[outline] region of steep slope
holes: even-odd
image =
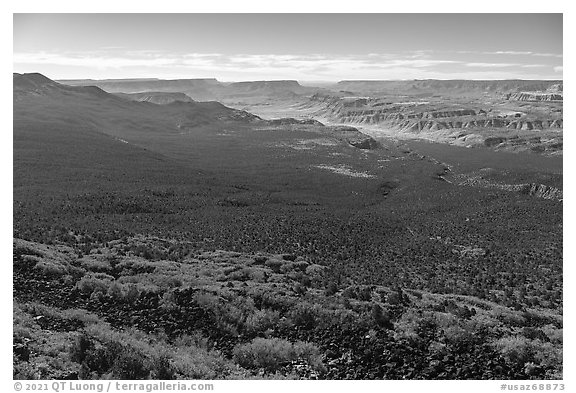
[[[516,93],[510,93],[506,95],[507,100],[526,101],[563,101],[563,94],[543,92],[520,92]]]
[[[95,86],[70,86],[58,83],[38,74],[14,74],[14,116],[15,126],[36,120],[66,126],[73,125],[90,128],[119,137],[124,137],[135,133],[139,135],[180,133],[181,129],[201,126],[217,128],[227,122],[242,122],[247,123],[261,120],[259,118],[246,112],[233,109],[216,102],[188,102],[174,101],[166,105],[158,105],[148,102],[130,101],[106,92]]]

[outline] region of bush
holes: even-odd
[[[34,269],[39,271],[42,274],[49,277],[59,277],[64,275],[68,273],[67,267],[62,264],[53,262],[53,261],[40,260],[35,265]]]
[[[304,261],[295,261],[292,266],[295,270],[299,270],[303,272],[305,272],[309,266],[310,266],[308,262]]]
[[[518,336],[506,337],[500,339],[495,342],[494,346],[502,355],[508,363],[515,365],[522,365],[533,360],[534,353],[532,344],[530,340],[524,337]]]
[[[372,296],[372,288],[371,288],[367,286],[363,286],[359,288],[357,293],[358,299],[358,300],[365,301],[370,301]]]
[[[263,265],[268,259],[268,257],[264,256],[256,256],[252,259],[254,259],[254,264],[259,265]]]
[[[279,273],[281,268],[284,263],[282,261],[274,259],[270,259],[265,262],[265,266],[269,267],[270,269],[276,273]]]
[[[326,288],[325,293],[326,296],[331,296],[337,293],[338,289],[338,285],[334,282],[333,281],[329,283]]]
[[[252,274],[252,269],[246,267],[238,270],[233,271],[229,273],[227,279],[231,281],[242,281],[242,282],[246,281],[250,279]]]
[[[292,343],[284,339],[272,338],[267,339],[263,338],[256,338],[250,343],[238,345],[234,348],[233,355],[234,360],[241,366],[252,369],[263,369],[269,372],[274,372],[290,362],[299,360],[304,361],[310,366],[317,370],[321,370],[323,366],[320,359],[321,355],[317,347],[309,343],[299,341]]]
[[[295,325],[299,326],[305,329],[310,329],[314,328],[317,322],[318,311],[316,307],[308,303],[300,303],[289,313],[289,317]]]
[[[245,323],[245,328],[249,333],[256,334],[274,328],[278,324],[280,317],[280,312],[267,309],[262,309],[255,312],[247,317]]]
[[[357,292],[355,286],[349,286],[343,290],[342,295],[345,298],[349,298],[356,299],[357,297]]]
[[[379,326],[388,329],[393,329],[394,327],[393,323],[391,322],[391,318],[388,311],[384,311],[380,305],[374,304],[372,307],[371,314],[373,321]]]
[[[171,345],[161,337],[146,334],[136,330],[129,330],[121,332],[114,331],[104,324],[98,324],[83,331],[69,349],[71,360],[79,365],[80,372],[78,376],[83,379],[192,379],[214,379],[229,376],[238,377],[238,368],[230,361],[223,358],[220,353],[207,350],[207,340],[200,336],[182,336]]]
[[[93,293],[99,293],[106,294],[114,278],[103,273],[90,273],[81,278],[78,282],[75,287],[82,293],[86,295],[90,295]]]

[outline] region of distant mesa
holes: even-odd
[[[74,86],[97,86],[110,93],[133,93],[156,92],[184,93],[194,100],[200,101],[213,100],[223,101],[227,98],[239,97],[263,97],[290,98],[296,95],[318,90],[316,88],[304,87],[294,80],[255,81],[235,82],[221,82],[214,78],[203,78],[201,79],[181,79],[173,80],[151,79],[84,80],[64,80],[58,81],[64,84]]]
[[[212,85],[218,85],[221,83],[214,78],[202,78],[200,79],[181,79],[173,80],[151,79],[129,79],[83,80],[59,80],[60,83],[73,86],[81,86],[92,85],[97,86],[109,92],[124,92],[129,93],[153,91],[161,91],[180,92],[182,89]]]
[[[430,94],[439,92],[452,94],[465,93],[488,93],[492,94],[505,93],[514,93],[522,91],[544,91],[553,86],[562,85],[563,81],[514,80],[431,80],[346,80],[338,82],[336,86],[338,90],[344,90],[348,92],[383,92],[394,93],[403,92],[409,94],[430,93]]]
[[[303,87],[295,80],[275,80],[271,81],[252,81],[238,82],[232,83],[228,86],[233,89],[243,90],[249,90],[266,89],[274,91],[282,91],[286,90],[297,91],[301,90]]]
[[[169,104],[175,102],[196,102],[187,95],[183,93],[177,92],[146,92],[144,93],[117,93],[114,95],[133,101],[145,102],[149,102],[162,105]]]

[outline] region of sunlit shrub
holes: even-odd
[[[261,309],[263,310],[258,310],[251,314],[246,318],[245,324],[245,328],[249,333],[256,334],[274,328],[278,324],[280,317],[280,312],[267,309]]]
[[[313,368],[318,369],[322,369],[321,357],[320,352],[317,347],[309,343],[298,341],[294,343],[283,339],[273,338],[256,338],[251,343],[238,345],[234,348],[233,357],[236,362],[243,367],[255,369],[262,368],[269,372],[273,372],[292,361],[300,360],[304,361]]]

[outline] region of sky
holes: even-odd
[[[164,79],[215,78],[226,81],[295,79],[301,81],[314,81],[412,79],[563,79],[563,21],[562,14],[475,14],[13,14],[13,70],[18,73],[39,72],[53,79],[159,78]]]

